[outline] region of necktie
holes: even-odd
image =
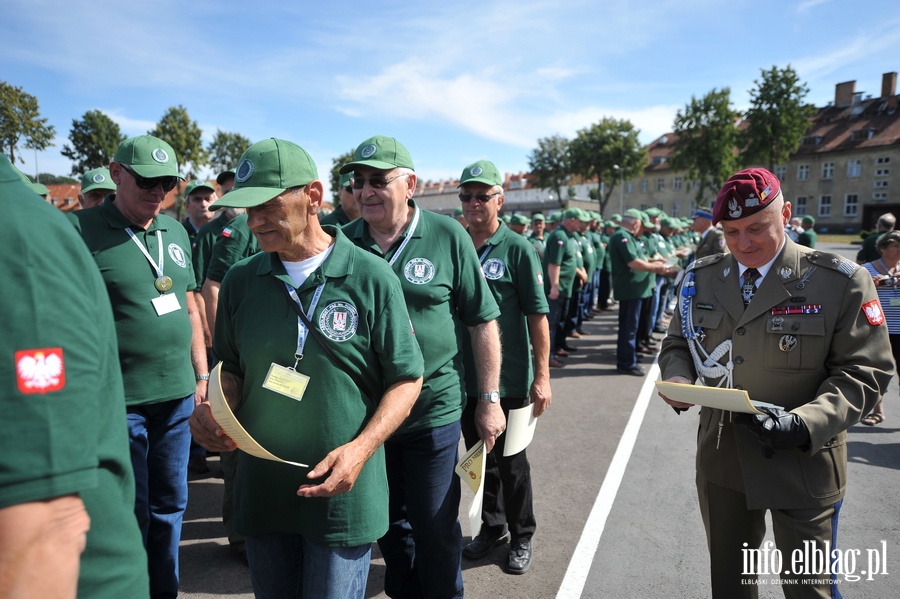
[[[759,272],[753,268],[748,268],[743,275],[743,283],[741,289],[742,296],[745,306],[748,305],[753,298],[756,290],[756,281],[759,276]]]

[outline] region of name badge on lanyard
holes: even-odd
[[[166,293],[173,288],[173,283],[172,279],[164,274],[164,262],[162,230],[157,230],[156,233],[158,244],[158,262],[155,262],[143,244],[132,231],[130,227],[126,227],[125,231],[147,259],[156,272],[156,277],[154,281],[154,286],[161,295],[152,299],[151,302],[158,316],[162,316],[182,309],[176,295]]]
[[[295,361],[294,367],[285,367],[273,362],[263,382],[262,387],[298,401],[302,400],[309,382],[310,377],[296,370],[303,357],[305,345],[309,332],[303,320],[298,316],[298,332],[297,345],[294,357]],[[318,286],[310,303],[307,319],[311,322],[317,304],[324,288],[324,283]],[[294,288],[286,284],[285,285],[291,298],[297,305],[302,312],[302,304]]]

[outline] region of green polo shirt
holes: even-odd
[[[499,391],[501,397],[528,398],[533,377],[533,365],[530,336],[526,314],[548,314],[548,306],[543,287],[542,267],[536,252],[529,242],[511,230],[501,221],[499,228],[483,246],[477,250],[485,278],[492,294],[500,309],[500,315],[497,319],[502,341],[502,365]],[[471,351],[464,351],[467,395],[475,396],[483,392],[478,386],[474,368],[474,357]],[[464,348],[469,342],[468,331],[464,329]]]
[[[548,274],[548,264],[554,264],[560,266],[559,279],[559,292],[561,296],[567,298],[572,296],[577,266],[577,253],[575,241],[564,227],[560,226],[551,232],[546,241],[546,248],[543,267],[545,292],[549,295],[550,287],[550,280]]]
[[[583,233],[575,233],[576,239],[580,242],[584,265],[584,268],[589,278],[591,276],[596,267],[597,257],[593,243],[593,241],[589,235],[588,230]]]
[[[197,289],[190,257],[190,245],[184,227],[174,219],[162,214],[154,218],[146,231],[130,222],[116,209],[115,196],[110,195],[102,205],[69,214],[91,253],[104,279],[115,317],[120,359],[124,380],[127,406],[160,402],[189,396],[195,391],[195,376],[190,356],[192,329],[188,314],[187,292]],[[158,262],[160,237],[163,245],[163,273],[173,280],[173,288],[166,293],[175,295],[181,309],[159,316],[151,301],[161,295],[154,285],[158,274],[147,258],[125,231],[129,227],[154,261]]]
[[[259,251],[258,243],[248,226],[248,218],[246,214],[241,214],[236,217],[224,227],[214,241],[211,256],[206,271],[206,279],[221,283],[230,267],[239,261],[255,254]]]
[[[464,376],[461,352],[471,352],[471,347],[464,347],[457,331],[457,325],[470,327],[494,320],[501,314],[484,279],[479,261],[468,233],[453,219],[420,209],[410,200],[408,204],[418,210],[419,220],[414,231],[410,231],[413,223],[384,255],[369,234],[368,225],[364,219],[357,219],[345,227],[345,232],[359,246],[390,262],[397,255],[391,267],[401,283],[412,323],[425,361],[425,379],[422,392],[403,428],[403,432],[448,425],[460,419],[465,401]],[[399,248],[408,237],[409,242],[398,255]]]
[[[320,225],[333,225],[339,227],[348,224],[351,220],[343,210],[341,206],[338,206],[330,213],[319,218]]]
[[[212,250],[215,243],[223,229],[227,226],[230,221],[224,210],[221,214],[204,225],[197,234],[193,244],[193,248],[192,261],[198,290],[201,289],[206,277],[206,271],[210,260],[212,256]]]
[[[642,299],[652,295],[655,277],[652,272],[634,270],[627,265],[635,259],[647,260],[648,257],[640,243],[630,231],[620,227],[610,238],[609,244],[607,249],[611,257],[613,291],[617,300],[625,300]]]
[[[283,285],[292,283],[276,253],[261,253],[235,264],[222,282],[213,348],[224,370],[243,377],[243,399],[236,414],[242,425],[262,446],[283,459],[309,464],[307,469],[239,454],[235,518],[236,529],[243,534],[296,533],[327,546],[356,546],[372,542],[386,533],[388,493],[382,447],[366,462],[352,490],[331,498],[302,498],[295,495],[298,487],[309,482],[306,473],[332,450],[355,439],[376,410],[384,390],[400,381],[416,379],[423,374],[423,360],[412,330],[400,285],[385,263],[354,247],[341,232],[326,229],[336,237],[330,255],[296,292],[307,314],[318,286],[324,285],[310,320],[337,357],[339,366],[332,361],[315,337],[309,334],[297,370],[311,377],[303,398],[299,401],[262,387],[272,363],[293,368],[298,338],[298,317]],[[377,397],[366,397],[348,373],[354,372]]]
[[[595,270],[602,270],[606,261],[606,254],[607,254],[602,235],[598,232],[590,229],[588,232],[593,245],[596,257],[596,263]]]
[[[544,239],[538,238],[535,234],[531,234],[527,239],[538,253],[539,259],[543,261],[545,251],[546,247],[546,233]]]
[[[0,508],[73,494],[79,494],[91,519],[85,550],[80,559],[77,596],[107,599],[149,596],[147,558],[133,510],[134,482],[128,444],[122,376],[117,355],[116,331],[112,311],[104,283],[83,242],[59,210],[43,201],[21,182],[5,157],[0,162],[0,193],[7,230],[0,241],[0,279],[0,317],[4,327],[0,339],[0,375],[5,385],[0,397]],[[62,294],[53,291],[65,286]]]

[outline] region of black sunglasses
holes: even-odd
[[[368,179],[354,175],[352,182],[353,189],[358,190],[362,190],[367,180],[369,184],[373,189],[383,189],[391,182],[399,178],[409,175],[411,173],[405,173],[390,178],[386,178],[380,175],[371,177]]]
[[[500,191],[490,194],[482,194],[460,193],[459,196],[460,201],[464,203],[469,203],[472,199],[476,199],[481,202],[485,203],[489,201],[494,197],[501,195]]]
[[[127,165],[120,163],[120,166],[134,178],[135,182],[140,189],[149,190],[153,190],[162,185],[163,191],[167,193],[176,187],[178,182],[178,178],[174,176],[169,176],[150,178],[143,177],[135,172],[132,168]]]

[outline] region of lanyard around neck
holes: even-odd
[[[301,359],[302,359],[306,341],[308,337],[309,331],[302,319],[298,315],[298,335],[297,346],[295,354],[295,363],[293,369],[295,371]],[[311,322],[317,304],[324,288],[325,284],[324,282],[317,287],[310,304],[307,314],[307,320]],[[301,301],[294,287],[285,283],[285,287],[292,300],[296,303],[302,313],[303,307]]]
[[[131,239],[137,246],[153,267],[156,272],[158,280],[164,277],[164,258],[162,234],[162,230],[158,229],[156,232],[158,243],[158,262],[154,262],[147,249],[144,245],[133,232],[129,226],[124,229]]]
[[[418,225],[420,213],[419,207],[415,205],[413,219],[405,236],[403,241],[389,261],[389,265],[393,266],[406,247],[409,242],[412,238]]]

